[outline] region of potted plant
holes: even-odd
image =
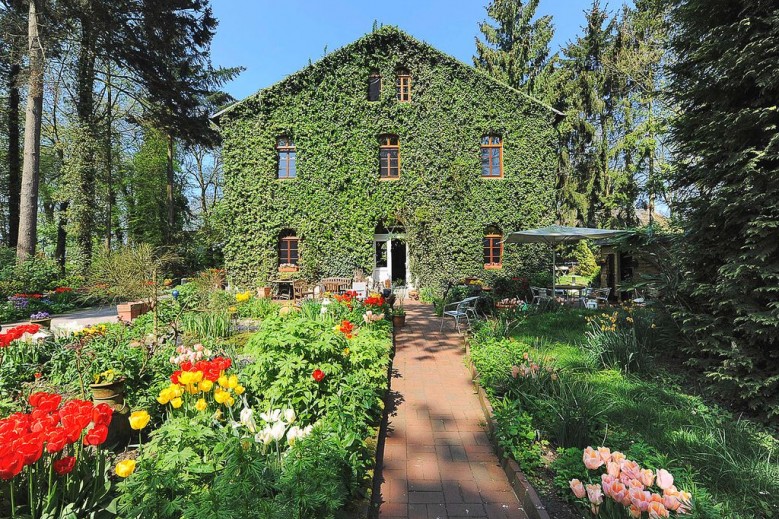
[[[395,328],[402,328],[405,324],[406,313],[402,305],[392,310],[392,316],[393,324]]]
[[[30,315],[30,323],[39,325],[42,328],[49,330],[51,326],[51,317],[49,313],[44,311],[42,311]]]
[[[95,404],[106,403],[115,411],[119,411],[124,408],[124,385],[126,379],[113,369],[109,369],[98,374],[94,375],[94,381],[90,386]]]

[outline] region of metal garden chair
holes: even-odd
[[[446,305],[443,310],[440,331],[442,331],[444,323],[446,317],[453,317],[458,333],[462,333],[460,327],[460,322],[463,318],[470,327],[470,318],[472,317],[476,318],[476,311],[475,307],[478,297],[469,297],[459,301]]]

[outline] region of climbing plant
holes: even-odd
[[[229,231],[225,240],[225,264],[232,282],[240,286],[254,286],[274,275],[278,265],[277,239],[284,229],[294,230],[300,241],[300,274],[310,279],[336,274],[349,275],[355,267],[370,272],[374,265],[373,237],[378,223],[402,224],[409,249],[411,274],[418,285],[432,286],[456,277],[477,276],[488,279],[495,273],[517,274],[533,270],[546,261],[545,250],[526,246],[506,246],[502,271],[484,270],[482,240],[486,228],[494,224],[505,233],[553,222],[555,136],[552,113],[547,107],[391,27],[383,27],[228,109],[217,120],[224,137],[225,198],[220,212]],[[503,141],[504,179],[482,179],[480,164],[480,141],[486,133],[499,134]],[[399,180],[379,180],[379,137],[382,133],[399,136],[401,173]],[[277,179],[276,138],[288,135],[296,145],[297,175],[295,179]],[[411,72],[412,95],[409,104],[396,101],[395,75],[402,68]],[[377,71],[381,76],[381,93],[378,101],[368,101],[368,77]]]

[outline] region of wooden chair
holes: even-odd
[[[293,299],[297,302],[308,297],[313,297],[314,293],[312,289],[308,286],[304,280],[295,280],[293,283]]]

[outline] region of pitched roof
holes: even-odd
[[[564,114],[547,104],[522,91],[510,86],[503,82],[496,79],[484,72],[468,65],[424,42],[418,40],[395,26],[382,26],[382,27],[328,54],[319,60],[288,76],[278,82],[228,106],[211,116],[211,119],[217,119],[249,100],[263,96],[263,92],[280,88],[302,76],[327,65],[331,62],[349,54],[352,50],[360,46],[368,44],[373,40],[388,36],[394,36],[404,40],[412,45],[421,47],[437,55],[443,60],[454,66],[461,67],[501,87],[514,94],[524,98],[535,104],[548,110],[556,115],[564,116]]]

